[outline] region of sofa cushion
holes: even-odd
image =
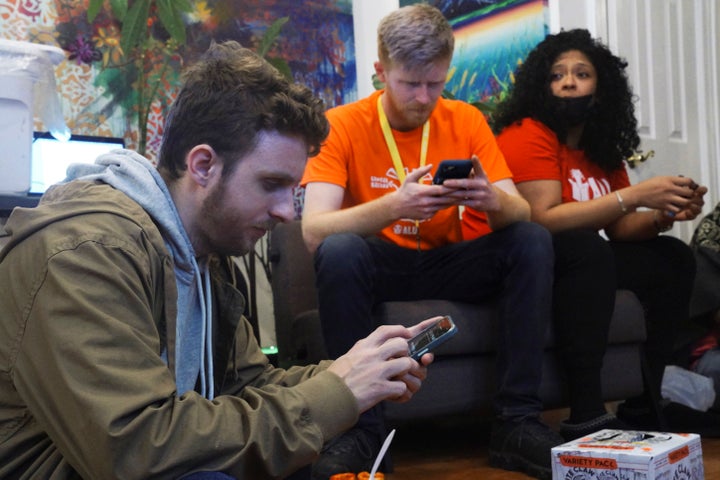
[[[492,352],[496,351],[496,339],[495,330],[498,323],[498,314],[497,305],[493,303],[477,305],[445,300],[424,300],[411,302],[385,302],[379,305],[374,312],[378,323],[396,323],[409,326],[429,317],[437,315],[450,315],[458,326],[458,334],[450,341],[440,346],[436,353],[440,355],[463,355]],[[609,334],[609,344],[627,343],[639,343],[645,340],[644,316],[641,305],[632,292],[625,290],[618,290],[616,297],[616,304]],[[551,348],[555,345],[552,325],[548,325],[548,329],[544,340],[546,347]]]
[[[492,303],[477,305],[436,299],[408,302],[384,302],[376,307],[374,315],[378,323],[412,325],[424,319],[438,315],[450,315],[458,326],[458,333],[452,340],[441,345],[436,352],[437,356],[488,354],[496,351],[495,329],[498,321],[498,307]],[[641,305],[633,293],[627,290],[618,290],[616,297],[616,304],[609,334],[609,344],[638,344],[644,342],[646,333],[643,313]],[[327,356],[323,342],[318,313],[315,308],[301,313],[294,319],[292,327],[293,357],[300,363],[313,363]],[[547,348],[551,350],[555,345],[552,325],[549,325],[544,342]]]

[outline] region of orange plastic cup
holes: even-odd
[[[360,472],[357,476],[352,473],[343,473],[335,474],[330,477],[330,480],[369,480],[370,476],[370,472]],[[374,480],[384,480],[384,474],[381,472],[376,472],[374,476]]]
[[[370,476],[370,472],[360,472],[357,476],[357,480],[369,480]],[[381,472],[376,472],[374,476],[374,480],[384,480],[384,474]]]

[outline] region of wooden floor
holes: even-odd
[[[412,424],[398,425],[390,448],[395,471],[384,476],[386,480],[526,480],[532,478],[520,473],[491,468],[488,464],[487,445],[490,431],[487,422],[470,419],[440,419],[423,425]],[[703,457],[706,480],[720,479],[720,438],[702,438]],[[558,423],[566,417],[567,411],[557,410],[544,413],[544,420],[550,425],[556,427]]]

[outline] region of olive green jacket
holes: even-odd
[[[236,288],[231,259],[215,259],[212,263],[215,344],[214,353],[216,397],[211,401],[192,391],[178,397],[172,371],[176,308],[176,292],[173,264],[159,231],[144,210],[127,196],[107,185],[76,181],[50,189],[36,209],[15,209],[4,228],[13,236],[0,253],[0,478],[175,479],[193,471],[223,471],[239,479],[281,478],[313,460],[326,440],[355,424],[359,413],[355,398],[338,376],[324,370],[330,362],[308,367],[274,368],[260,349],[249,323],[242,315],[246,301]]]

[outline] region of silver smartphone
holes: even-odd
[[[408,341],[409,355],[417,361],[425,354],[433,350],[438,346],[454,336],[457,332],[457,328],[450,316],[444,316],[433,324]]]

